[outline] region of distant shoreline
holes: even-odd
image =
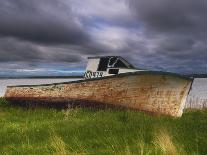
[[[192,74],[188,75],[185,76],[187,76],[197,78],[207,78],[207,74]]]
[[[23,77],[0,77],[0,79],[60,79],[75,78],[83,78],[83,76],[25,76]]]

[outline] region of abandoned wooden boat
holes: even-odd
[[[108,56],[106,57],[94,57],[89,59],[85,75],[85,79],[77,81],[51,84],[39,85],[8,86],[5,95],[6,99],[16,104],[24,104],[33,105],[40,104],[49,106],[56,105],[60,106],[64,105],[69,106],[110,106],[130,108],[155,113],[169,115],[177,117],[181,117],[186,99],[192,83],[192,79],[176,74],[164,72],[151,71],[136,69],[121,57],[112,57]]]

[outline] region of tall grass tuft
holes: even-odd
[[[51,132],[53,133],[51,137],[51,144],[52,154],[57,155],[65,155],[69,154],[67,152],[67,148],[65,143],[61,137],[56,134],[57,133]]]
[[[155,150],[152,146],[151,148],[150,145],[145,143],[143,140],[137,143],[137,148],[138,150],[137,151],[139,155],[148,155],[155,154],[156,151]]]
[[[184,154],[184,150],[177,142],[177,146],[179,146],[179,151],[177,148],[175,142],[173,142],[172,137],[167,130],[162,128],[163,129],[159,129],[156,133],[155,131],[155,136],[153,142],[154,145],[164,153],[162,154],[169,155],[180,155],[178,154],[182,155]]]

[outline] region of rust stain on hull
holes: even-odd
[[[94,106],[105,105],[119,107],[123,107],[145,111],[152,112],[152,113],[170,115],[176,117],[181,117],[185,103],[192,81],[193,80],[185,78],[178,76],[174,76],[166,74],[156,74],[149,72],[150,73],[138,74],[128,74],[106,78],[99,79],[93,80],[85,80],[74,82],[63,83],[46,85],[32,86],[18,86],[8,87],[5,96],[5,98],[15,103],[51,105],[56,105],[65,106],[70,105],[87,106],[96,105]]]

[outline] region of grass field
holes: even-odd
[[[165,116],[153,116],[140,112],[121,110],[101,110],[81,109],[83,108],[65,110],[43,109],[33,109],[28,110],[7,105],[7,103],[4,99],[0,99],[0,154],[15,154],[28,155],[35,154],[39,155],[50,154],[64,155],[69,154],[108,155],[112,154],[129,155],[133,154],[142,155],[157,155],[161,154],[172,155],[176,154],[185,155],[190,155],[207,154],[207,110],[199,111],[188,111],[180,118],[173,118]]]

